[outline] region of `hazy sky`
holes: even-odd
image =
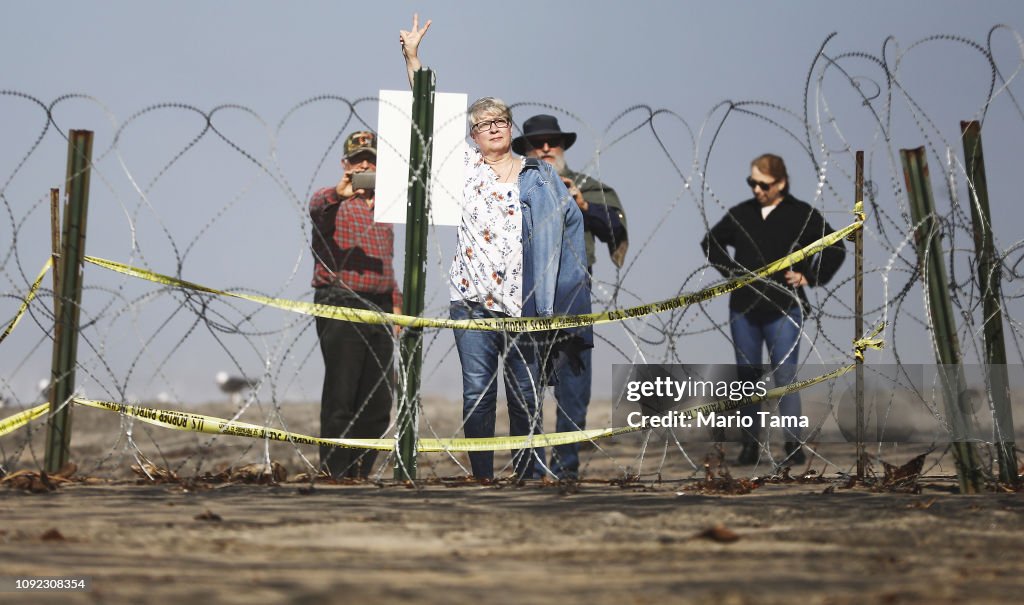
[[[96,131],[87,253],[139,265],[209,285],[304,300],[311,299],[307,201],[313,189],[337,183],[341,138],[362,124],[375,125],[377,90],[407,88],[397,31],[408,27],[414,10],[435,21],[421,52],[436,73],[438,90],[501,97],[513,105],[517,123],[540,111],[558,114],[564,129],[580,133],[566,159],[617,188],[629,218],[631,246],[626,268],[617,274],[602,248],[595,268],[598,296],[623,307],[666,298],[711,284],[698,244],[707,224],[750,194],[743,181],[751,157],[773,150],[788,158],[793,194],[823,210],[837,229],[851,221],[853,149],[866,150],[877,202],[887,215],[868,228],[869,267],[868,292],[872,318],[898,318],[894,344],[905,360],[931,362],[919,290],[913,290],[901,308],[881,306],[885,288],[900,290],[908,279],[909,247],[894,261],[892,248],[907,227],[897,149],[927,145],[938,206],[948,213],[952,192],[966,196],[963,178],[947,189],[940,175],[957,172],[958,121],[981,118],[994,74],[982,51],[995,24],[1006,24],[991,38],[995,64],[1007,80],[1021,67],[1024,8],[1020,2],[518,2],[509,4],[448,2],[198,2],[6,2],[0,5],[0,112],[4,144],[0,150],[0,319],[7,319],[48,253],[48,188],[62,185],[67,155],[62,132],[76,127]],[[317,400],[323,370],[310,319],[242,302],[190,298],[87,266],[79,381],[91,397],[152,399],[162,391],[185,403],[219,398],[213,377],[219,369],[268,377],[261,399]],[[594,397],[608,397],[612,364],[639,360],[732,361],[731,346],[715,325],[725,318],[725,300],[671,315],[599,329]],[[985,118],[985,151],[998,243],[1014,261],[1024,216],[1016,204],[1024,128],[1020,75],[998,90]],[[38,310],[0,348],[0,396],[29,401],[50,364],[49,319]],[[428,339],[425,391],[451,397],[460,395],[458,364],[450,332],[432,332]],[[454,228],[431,232],[426,314],[445,316],[448,290],[444,281],[455,237]],[[814,362],[847,359],[851,321],[826,317],[821,330],[810,329],[801,354]],[[811,296],[833,316],[849,316],[851,259],[831,286]],[[405,229],[398,227],[397,255],[402,256]],[[939,34],[952,36],[914,46],[915,42]],[[962,234],[946,245],[969,247]],[[888,86],[883,61],[897,78]]]

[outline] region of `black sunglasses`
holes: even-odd
[[[768,183],[757,181],[751,177],[747,177],[746,180],[747,185],[752,189],[759,188],[763,191],[767,191],[776,184],[778,180]]]
[[[527,137],[527,141],[532,148],[537,149],[542,149],[546,143],[551,147],[564,147],[564,140],[560,137]]]

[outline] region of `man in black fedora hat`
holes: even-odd
[[[512,140],[512,148],[516,153],[546,161],[554,167],[582,212],[584,219],[584,234],[587,257],[587,272],[590,276],[595,259],[595,237],[607,244],[612,261],[617,268],[622,266],[628,246],[625,217],[619,198],[613,189],[588,175],[569,170],[563,154],[576,142],[576,133],[562,131],[555,116],[540,113],[523,122],[522,135]],[[556,430],[560,432],[584,429],[590,397],[592,376],[591,350],[587,349],[580,354],[582,365],[566,364],[555,368],[556,379],[555,396],[557,401]],[[561,479],[574,479],[578,477],[579,461],[579,444],[554,446],[550,465],[551,471]]]

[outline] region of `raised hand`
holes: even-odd
[[[589,203],[584,200],[580,189],[576,186],[572,180],[566,177],[560,177],[562,181],[565,185],[570,195],[578,205],[581,211],[586,212],[589,207]]]
[[[400,42],[403,54],[407,61],[418,58],[418,47],[423,37],[431,26],[432,20],[427,20],[421,29],[419,26],[418,14],[414,14],[411,31],[405,30],[400,30]]]

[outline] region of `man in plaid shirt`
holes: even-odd
[[[353,174],[376,171],[376,135],[361,130],[349,136],[344,144],[343,175],[337,186],[318,190],[308,205],[313,227],[312,236],[314,301],[319,304],[383,311],[401,312],[402,300],[392,265],[394,236],[391,224],[375,223],[373,217],[374,189],[353,189]],[[393,384],[393,340],[388,326],[356,323],[317,317],[316,327],[325,366],[321,406],[321,437],[380,438],[389,425]],[[376,457],[376,451],[320,446],[320,468],[334,477],[368,477]]]

